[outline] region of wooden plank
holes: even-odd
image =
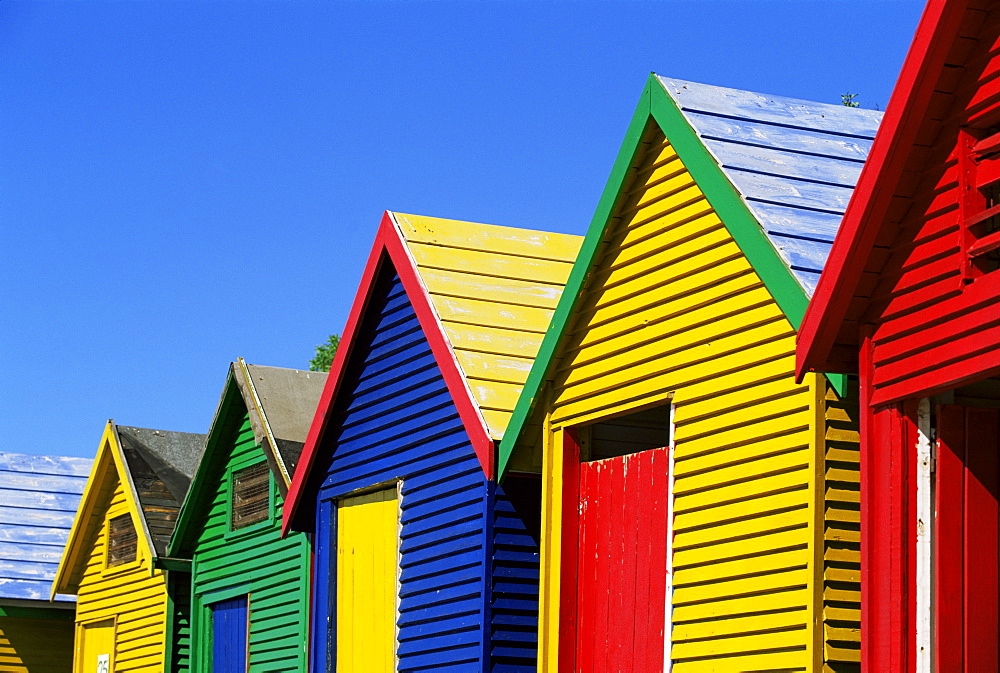
[[[993,349],[938,368],[921,376],[899,381],[876,389],[872,398],[872,403],[881,405],[921,393],[932,394],[957,387],[964,382],[980,378],[984,372],[992,372],[1000,370],[1000,351]]]
[[[963,504],[966,521],[963,558],[965,630],[963,634],[966,672],[1000,669],[1000,655],[998,639],[1000,620],[998,601],[1000,594],[1000,553],[1000,504],[997,499],[1000,494],[1000,415],[997,410],[965,409],[965,458],[966,474]]]
[[[721,539],[716,544],[687,548],[674,548],[675,573],[679,573],[687,567],[723,562],[729,559],[745,557],[761,557],[777,550],[793,548],[802,544],[804,523],[798,523],[782,529],[768,531],[768,533],[754,536],[737,536],[729,540]],[[765,564],[767,559],[757,559]]]
[[[850,109],[850,114],[845,114],[834,105],[817,103],[727,88],[694,83],[662,76],[658,78],[665,88],[687,112],[700,112],[745,119],[776,126],[771,132],[777,138],[783,138],[789,127],[822,136],[828,133],[835,136],[845,135],[870,140],[874,137],[881,115],[876,111],[856,109]]]
[[[746,306],[753,306],[768,300],[766,292],[755,275],[742,259],[735,258],[728,260],[720,260],[716,266],[716,277],[703,277],[700,283],[671,284],[664,282],[651,291],[657,296],[648,296],[642,311],[629,314],[610,312],[600,321],[584,305],[580,320],[588,320],[586,330],[581,330],[567,347],[567,354],[607,341],[632,334],[637,330],[658,330],[665,334],[677,328],[671,323],[692,310],[711,305],[716,301],[743,296]],[[579,362],[586,362],[586,358],[580,358]]]
[[[645,663],[643,670],[661,671],[663,663],[663,611],[666,567],[666,512],[659,497],[651,499],[652,494],[666,492],[666,448],[581,464],[580,470],[580,545],[578,553],[579,585],[577,671],[622,670],[640,661]]]
[[[568,260],[560,260],[507,256],[500,256],[492,252],[481,250],[467,250],[460,256],[440,247],[416,242],[408,242],[407,247],[414,258],[419,270],[432,269],[464,272],[500,278],[513,278],[530,282],[551,284],[558,286],[564,284],[572,263]]]
[[[530,358],[534,357],[541,342],[541,334],[520,329],[516,331],[507,328],[481,325],[472,330],[462,323],[442,321],[450,343],[456,351],[469,351],[489,353],[511,357]]]
[[[622,372],[610,372],[594,382],[576,389],[567,389],[554,421],[565,422],[573,418],[573,414],[620,408],[633,400],[654,398],[658,392],[690,387],[722,377],[729,373],[738,374],[759,365],[769,365],[777,371],[794,363],[793,334],[779,334],[771,341],[764,341],[722,352],[707,348],[704,358],[675,369],[669,362],[656,363],[656,367],[635,368]]]
[[[531,366],[531,359],[507,357],[493,354],[467,351],[457,351],[456,356],[463,370],[468,378],[495,382],[523,385]]]
[[[736,344],[746,342],[745,332],[752,330],[759,339],[764,340],[790,334],[790,329],[783,317],[774,313],[773,306],[766,305],[747,308],[743,297],[717,302],[714,307],[702,307],[689,313],[684,317],[691,322],[683,326],[675,325],[673,330],[658,329],[644,330],[637,335],[633,333],[633,343],[630,349],[626,339],[622,338],[603,342],[599,348],[605,357],[599,359],[592,354],[589,362],[570,361],[558,373],[563,376],[562,385],[569,387],[582,384],[615,370],[640,366],[658,361],[676,362],[673,368],[681,368],[691,363],[699,363],[711,354],[704,352],[711,347],[713,353],[724,353]],[[714,308],[715,321],[711,320]]]
[[[461,222],[423,216],[395,213],[395,218],[407,240],[425,244],[474,251],[489,250],[499,254],[572,262],[578,252],[581,236],[535,231],[469,222]]]
[[[770,571],[777,572],[803,567],[808,564],[809,558],[807,550],[802,544],[791,547],[770,549],[762,553],[741,556],[734,559],[719,558],[717,562],[675,569],[675,584],[681,586],[707,582],[724,582],[731,578],[756,575],[765,568]]]
[[[539,308],[495,303],[483,300],[438,296],[433,303],[443,321],[469,326],[517,326],[518,330],[535,333],[544,333],[551,316],[551,311]]]
[[[0,475],[6,472],[21,474],[30,473],[41,475],[60,475],[78,478],[65,480],[70,483],[83,479],[85,481],[92,469],[93,460],[88,458],[56,456],[44,456],[7,452],[0,452]]]
[[[964,496],[965,427],[964,410],[953,406],[938,407],[939,439],[937,443],[935,557],[935,594],[936,614],[935,637],[935,663],[939,670],[965,671],[964,660],[965,651],[964,644],[965,618],[964,602],[965,564],[965,517],[963,512]]]
[[[803,608],[794,608],[781,611],[758,614],[745,614],[711,620],[682,622],[675,627],[674,638],[678,641],[690,641],[698,639],[721,638],[736,636],[748,633],[777,630],[797,630],[805,628],[807,613]]]
[[[738,502],[744,499],[751,500],[761,496],[793,489],[804,489],[808,481],[803,472],[805,468],[801,460],[792,460],[764,472],[755,474],[750,478],[743,479],[737,478],[726,482],[713,489],[696,490],[682,494],[677,494],[675,504],[675,512],[680,513],[688,510],[706,508]]]
[[[919,346],[914,342],[910,347],[911,357],[904,360],[879,364],[873,383],[877,386],[882,387],[907,378],[917,376],[949,364],[963,361],[994,348],[1000,337],[1000,318],[995,318],[991,323],[987,323],[975,331],[961,336],[953,334],[947,342],[934,346]],[[921,365],[913,360],[919,358],[925,363]]]
[[[517,278],[499,277],[470,272],[430,269],[423,269],[420,274],[433,300],[439,296],[446,296],[477,299],[488,299],[501,303],[531,306],[554,310],[561,294],[563,282],[550,283],[530,282]]]

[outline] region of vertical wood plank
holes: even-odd
[[[668,502],[670,495],[670,447],[650,453],[651,467],[649,473],[651,493],[655,493],[648,515],[650,544],[649,577],[646,599],[649,605],[647,610],[646,631],[644,646],[646,651],[647,670],[651,673],[661,673],[664,668],[664,642],[669,635],[665,631],[666,596],[668,545],[673,543],[668,539],[668,517],[670,513]]]
[[[965,409],[965,449],[966,460],[965,497],[966,529],[964,555],[965,571],[965,670],[969,672],[1000,670],[998,658],[998,569],[998,523],[1000,515],[998,508],[998,411],[983,409]]]
[[[635,673],[662,673],[664,662],[664,634],[667,532],[668,448],[664,448],[580,464],[578,577],[577,668],[578,673],[603,673],[607,671],[629,671]]]
[[[940,671],[964,671],[964,611],[963,606],[965,517],[961,507],[955,506],[964,501],[964,461],[965,457],[964,414],[961,408],[953,406],[940,406],[937,411],[938,427],[935,504],[935,632],[935,653],[936,669]]]
[[[579,512],[577,523],[579,546],[576,552],[578,577],[572,579],[577,591],[566,595],[566,612],[577,616],[576,632],[577,639],[572,642],[572,646],[576,649],[576,663],[560,673],[589,672],[593,671],[593,634],[595,633],[593,616],[591,609],[594,603],[596,579],[591,554],[595,545],[594,538],[596,526],[591,522],[596,515],[590,504],[590,492],[595,488],[592,483],[593,471],[578,465],[579,484],[578,495],[568,506]],[[563,526],[569,530],[566,519]]]
[[[582,589],[578,575],[581,568],[580,556],[583,545],[582,537],[584,529],[579,523],[585,515],[581,484],[584,475],[580,470],[580,448],[575,434],[570,430],[558,430],[560,438],[556,447],[562,457],[557,463],[557,473],[562,475],[560,498],[561,520],[558,529],[561,547],[560,562],[558,566],[550,565],[545,568],[545,572],[560,575],[559,611],[558,622],[554,626],[559,633],[559,659],[557,669],[558,673],[573,673],[577,668],[577,636],[583,614],[578,613],[577,607]],[[553,486],[560,483],[554,480]]]

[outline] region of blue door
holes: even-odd
[[[213,658],[212,669],[213,673],[247,673],[248,601],[246,595],[236,598],[211,604],[213,641],[212,650]]]

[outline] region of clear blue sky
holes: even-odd
[[[306,368],[316,343],[341,330],[383,209],[570,233],[584,232],[649,71],[678,78],[833,103],[846,91],[858,92],[863,107],[885,107],[924,3],[913,0],[664,0],[657,2],[361,2],[273,0],[0,0],[0,451],[93,456],[104,422],[206,433],[230,362],[239,355],[256,364]]]

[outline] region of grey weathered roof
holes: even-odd
[[[779,253],[808,294],[812,294],[881,119],[881,112],[767,95],[662,77],[658,78],[757,219]]]
[[[247,364],[243,362],[249,379],[249,385],[245,376],[237,376],[238,382],[249,412],[257,443],[262,445],[267,434],[253,398],[255,394],[276,443],[275,449],[282,463],[287,477],[291,477],[299,458],[321,394],[327,377],[327,373]]]
[[[52,456],[40,456],[0,452],[0,600],[48,600],[51,585],[93,463],[92,459]],[[56,601],[72,601],[75,597],[56,595]]]
[[[152,542],[158,555],[164,555],[176,522],[176,515],[186,495],[198,463],[204,450],[206,435],[157,430],[117,425],[116,427],[126,464],[140,504]]]

